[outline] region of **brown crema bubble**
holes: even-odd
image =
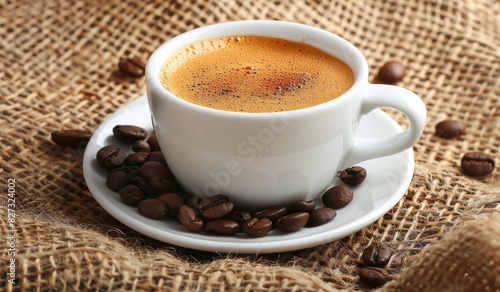
[[[340,60],[308,44],[267,37],[253,36],[233,36],[206,40],[192,44],[178,51],[168,58],[159,76],[163,86],[181,98],[199,105],[227,111],[258,112],[275,112],[293,110],[309,107],[323,103],[342,95],[351,87],[354,81],[354,75],[349,66]]]

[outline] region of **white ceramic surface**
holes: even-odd
[[[235,236],[220,236],[203,233],[193,233],[188,231],[181,225],[173,220],[152,220],[139,215],[136,208],[125,205],[117,194],[106,187],[105,182],[106,172],[97,165],[95,155],[101,147],[111,144],[121,145],[124,150],[128,149],[127,145],[120,144],[112,135],[112,128],[118,124],[131,124],[143,127],[152,133],[152,128],[148,104],[145,96],[142,96],[118,110],[106,120],[94,133],[86,148],[83,164],[84,176],[88,187],[98,203],[110,214],[120,222],[145,235],[170,244],[200,250],[224,253],[277,253],[307,248],[327,243],[349,235],[376,221],[400,201],[411,181],[414,169],[414,156],[411,148],[397,154],[367,161],[359,164],[367,169],[367,179],[360,185],[353,188],[355,195],[353,201],[345,207],[337,211],[337,216],[330,222],[322,226],[302,229],[293,233],[285,233],[275,230],[261,238],[251,238],[243,234]],[[376,137],[401,133],[401,128],[381,110],[374,110],[363,119],[360,125],[359,135],[364,138]],[[341,184],[337,179],[333,184]]]
[[[200,196],[206,196],[220,193],[227,194],[235,204],[259,208],[299,199],[313,199],[323,192],[332,181],[339,170],[365,160],[393,154],[409,148],[419,139],[424,127],[426,116],[425,106],[417,95],[401,87],[368,83],[368,66],[361,52],[347,41],[331,33],[314,27],[288,22],[254,20],[222,23],[199,28],[180,35],[170,40],[158,48],[149,59],[146,68],[146,81],[149,103],[155,122],[155,128],[159,141],[171,170],[185,189]],[[310,44],[341,59],[352,68],[355,78],[353,86],[341,96],[319,105],[298,110],[275,113],[247,113],[223,111],[195,105],[177,97],[163,87],[159,81],[160,70],[168,57],[177,50],[199,40],[233,35],[254,35],[274,37]],[[402,111],[408,118],[409,125],[407,131],[368,139],[357,139],[358,126],[364,115],[377,108],[382,106],[392,107]]]

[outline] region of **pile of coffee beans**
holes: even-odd
[[[336,217],[336,210],[344,207],[353,200],[354,192],[347,185],[358,185],[366,178],[366,170],[358,165],[339,172],[338,176],[346,185],[338,185],[327,190],[322,196],[323,206],[317,208],[315,200],[298,200],[282,206],[275,206],[255,212],[237,209],[227,196],[219,194],[202,199],[188,194],[177,183],[164,158],[155,135],[149,136],[145,129],[132,125],[116,125],[113,129],[113,134],[116,139],[130,147],[131,153],[127,155],[125,150],[116,145],[107,145],[98,150],[96,157],[97,163],[107,171],[106,184],[109,189],[118,193],[124,204],[136,207],[139,213],[147,218],[159,220],[170,218],[177,221],[190,231],[224,235],[233,235],[239,232],[251,237],[257,237],[264,236],[274,229],[278,229],[282,232],[293,232],[305,227],[319,226],[329,222]]]
[[[365,266],[360,269],[359,274],[361,281],[370,286],[374,287],[378,287],[384,285],[389,279],[389,274],[385,268],[389,261],[392,256],[392,252],[387,246],[380,244],[373,244],[366,247],[362,255],[362,259]]]

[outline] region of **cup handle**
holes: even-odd
[[[398,153],[412,147],[415,142],[419,139],[423,132],[427,115],[427,111],[425,106],[420,97],[414,93],[404,88],[392,85],[374,84],[369,84],[362,102],[361,109],[361,114],[365,115],[377,108],[382,107],[392,107],[402,112],[407,118],[409,122],[408,128],[401,133],[386,137],[372,138],[363,138],[357,137],[343,164],[344,168],[351,166],[362,161]]]

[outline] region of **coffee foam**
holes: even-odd
[[[231,111],[256,112],[273,112],[299,109],[326,102],[342,94],[352,86],[354,79],[352,71],[346,64],[334,57],[307,44],[266,37],[250,36],[240,36],[212,39],[195,43],[178,51],[167,60],[160,75],[160,79],[164,87],[183,99],[202,106]]]

